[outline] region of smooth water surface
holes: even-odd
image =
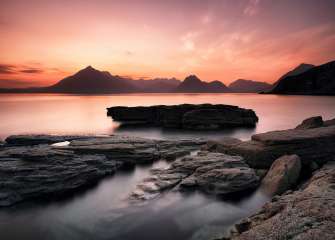
[[[293,128],[305,118],[317,115],[321,115],[326,119],[335,117],[335,97],[319,96],[286,96],[251,94],[139,94],[117,95],[102,95],[98,96],[88,95],[30,94],[0,94],[0,138],[4,139],[7,135],[18,134],[42,133],[49,134],[107,134],[118,133],[135,135],[154,138],[170,138],[179,137],[206,136],[213,138],[219,138],[223,136],[231,136],[247,140],[251,134],[274,130]],[[253,109],[260,119],[256,129],[242,129],[208,132],[188,132],[177,130],[173,131],[156,128],[128,129],[117,129],[119,124],[106,115],[106,108],[113,106],[144,106],[162,104],[170,105],[184,103],[191,103],[195,104],[206,103],[236,105],[240,107]]]

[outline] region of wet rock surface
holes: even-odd
[[[173,162],[169,168],[165,169],[160,169],[154,170],[152,176],[146,179],[143,183],[139,184],[137,188],[132,194],[131,198],[135,200],[142,199],[149,199],[155,197],[165,190],[172,189],[184,191],[185,190],[199,190],[211,194],[219,195],[235,193],[256,188],[259,183],[259,179],[254,170],[250,168],[243,160],[243,158],[236,156],[230,156],[222,153],[200,152],[197,155],[184,157]]]
[[[248,218],[241,221],[236,228],[238,232],[231,238],[235,240],[267,239],[271,240],[284,239],[301,239],[310,240],[318,239],[329,240],[334,239],[335,219],[335,162],[330,162],[325,165],[313,175],[311,179],[297,191],[290,191],[281,196],[274,197],[271,202],[265,204],[259,212]]]
[[[207,144],[207,148],[211,146],[211,151],[215,151],[233,155],[243,156],[248,164],[253,168],[264,169],[268,169],[276,159],[284,155],[297,154],[301,159],[302,164],[306,171],[309,169],[314,169],[316,163],[319,167],[326,162],[334,159],[335,153],[335,125],[324,125],[321,127],[306,129],[292,129],[279,131],[275,131],[253,135],[250,141],[242,141],[236,140],[234,143],[232,140],[217,141],[214,143]]]
[[[185,104],[177,105],[167,106],[163,105],[144,107],[113,107],[106,109],[108,110],[107,115],[112,117],[115,121],[119,121],[124,125],[144,125],[148,124],[158,126],[169,128],[180,128],[192,130],[210,130],[231,127],[253,127],[257,124],[258,118],[253,110],[240,108],[236,106],[226,105],[221,105],[203,104],[199,105]]]
[[[122,167],[126,167],[133,166],[137,164],[150,163],[156,160],[167,158],[171,160],[178,156],[185,155],[199,148],[205,142],[201,140],[162,141],[139,138],[120,136],[115,135],[106,137],[80,136],[50,136],[46,135],[40,136],[29,135],[23,136],[8,137],[4,146],[0,148],[0,207],[10,206],[20,202],[28,201],[34,199],[57,199],[68,194],[72,194],[77,190],[87,187],[95,183],[102,178],[112,174]],[[53,143],[59,140],[64,141],[69,141],[68,145],[61,146],[46,144],[44,143]]]

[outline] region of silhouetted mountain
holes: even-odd
[[[222,82],[218,81],[207,82],[201,81],[198,77],[194,75],[189,75],[191,76],[186,77],[184,81],[180,83],[178,87],[174,90],[177,92],[181,92],[190,93],[192,92],[197,93],[201,93],[205,92],[209,93],[228,92],[229,92],[229,90]]]
[[[267,91],[271,90],[272,86],[272,85],[265,82],[254,81],[252,80],[239,79],[233,82],[228,86],[229,88],[232,92],[244,93],[258,93],[263,91]]]
[[[282,76],[274,83],[273,82],[273,87],[275,87],[278,83],[281,80],[289,76],[293,76],[298,75],[307,71],[313,68],[314,66],[315,68],[315,65],[303,63],[299,65],[292,70],[286,73]]]
[[[300,74],[286,77],[280,80],[276,85],[269,93],[280,94],[290,94],[313,95],[335,95],[335,61],[333,61],[328,63],[318,66],[312,68]]]
[[[151,79],[145,80],[141,79],[137,80],[130,80],[130,83],[140,91],[143,92],[170,92],[174,90],[181,82],[181,81],[175,78],[169,78],[171,79],[165,78],[154,78],[156,79]]]
[[[44,89],[48,92],[69,93],[120,93],[135,92],[137,89],[127,81],[130,80],[116,75],[112,75],[108,72],[104,71],[99,71],[89,66],[75,74],[71,76],[65,78],[54,85]]]

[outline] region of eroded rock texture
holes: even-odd
[[[194,150],[198,149],[204,142],[200,140],[160,141],[139,138],[119,136],[98,137],[88,136],[57,136],[39,135],[35,137],[30,135],[8,137],[5,145],[0,148],[0,206],[10,206],[20,202],[36,199],[56,199],[96,183],[99,179],[112,174],[121,167],[127,167],[143,163],[150,163],[156,160],[167,158],[171,160],[179,156],[185,155]],[[64,140],[69,141],[68,144],[57,146],[46,144]]]
[[[319,239],[326,240],[330,240],[334,239],[335,219],[335,162],[328,163],[315,173],[311,179],[302,187],[298,190],[293,192],[291,191],[283,195],[273,198],[271,202],[265,204],[259,212],[247,219],[245,219],[236,227],[240,232],[235,235],[232,239],[237,240],[250,240],[254,239],[261,240],[274,240],[283,239],[306,240],[315,240]]]
[[[181,190],[198,189],[207,193],[217,195],[234,193],[256,188],[259,183],[259,179],[254,170],[250,168],[243,160],[243,158],[236,156],[230,156],[222,153],[200,152],[197,155],[184,157],[173,162],[169,168],[153,171],[153,175],[138,186],[131,197],[135,199],[148,199],[156,196],[166,189],[171,189],[173,188]]]

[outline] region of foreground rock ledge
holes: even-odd
[[[258,118],[253,110],[240,108],[236,106],[226,105],[222,105],[202,104],[198,105],[186,104],[174,105],[169,106],[161,105],[145,107],[123,107],[121,106],[108,108],[107,115],[112,117],[115,121],[119,121],[125,125],[151,125],[169,128],[180,128],[194,130],[211,130],[232,127],[254,127],[258,120]]]
[[[69,136],[33,135],[10,136],[4,145],[0,147],[0,207],[11,206],[17,203],[31,200],[58,199],[76,193],[78,190],[86,188],[94,184],[102,178],[112,174],[122,167],[128,167],[143,163],[150,163],[156,160],[167,158],[171,160],[179,156],[185,155],[199,148],[205,142],[201,140],[159,141],[134,137],[116,136],[97,137],[91,136]],[[67,146],[58,146],[48,145],[59,141],[69,141]]]
[[[238,231],[232,239],[237,240],[253,240],[251,239],[264,240],[291,239],[315,240],[319,239],[326,240],[333,240],[335,236],[334,230],[335,228],[335,162],[330,162],[325,165],[313,175],[313,177],[303,186],[299,190],[275,197],[270,203],[265,204],[263,208],[257,213],[249,218],[243,220],[237,226]]]

